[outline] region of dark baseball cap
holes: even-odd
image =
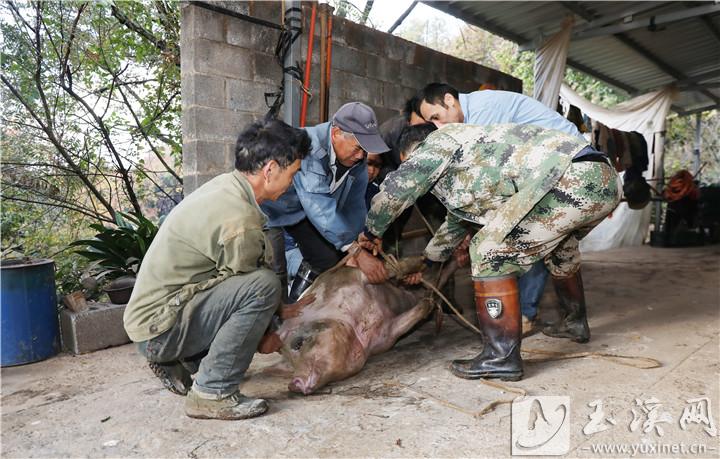
[[[332,119],[332,124],[345,132],[352,133],[356,138],[363,149],[370,153],[383,153],[390,150],[380,135],[377,120],[374,111],[368,106],[359,102],[352,102],[344,105],[337,110]]]

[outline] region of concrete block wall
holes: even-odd
[[[273,54],[279,31],[185,2],[182,7],[181,38],[181,59],[183,123],[183,170],[186,195],[214,176],[233,169],[234,140],[244,126],[268,112],[263,93],[277,90],[282,74]],[[521,92],[521,81],[511,76],[477,64],[452,57],[388,34],[334,16],[329,109],[330,115],[345,102],[360,101],[373,107],[381,123],[401,111],[406,100],[427,83],[434,81],[446,81],[464,92],[476,90],[483,83],[492,83],[501,89]],[[209,3],[243,14],[281,24],[282,2],[218,2]],[[319,92],[320,70],[320,29],[318,16],[312,60],[310,92],[317,96]],[[306,4],[304,8],[304,35],[300,38],[302,54],[300,64],[304,70],[311,8]],[[319,96],[309,102],[307,125],[317,124],[319,118]]]
[[[234,142],[243,127],[266,112],[264,93],[275,91],[282,75],[280,67],[275,63],[274,50],[280,31],[243,21],[234,17],[202,8],[185,2],[181,9],[181,78],[184,191],[186,195],[216,175],[232,170],[234,163]],[[277,17],[270,17],[266,14],[261,18],[280,23],[280,8],[274,3],[266,2],[267,9],[251,2],[212,2],[216,5],[238,13],[258,16],[277,10]]]

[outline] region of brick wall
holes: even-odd
[[[276,90],[282,74],[273,54],[279,31],[225,14],[207,10],[191,3],[185,3],[182,8],[181,37],[182,113],[183,131],[183,171],[186,195],[214,176],[232,169],[234,141],[243,126],[268,112],[263,93]],[[394,36],[335,17],[333,23],[332,69],[329,102],[330,115],[343,104],[350,101],[361,101],[373,107],[380,122],[399,113],[405,102],[415,91],[431,81],[447,81],[463,92],[476,90],[482,82],[493,82],[500,89],[521,91],[521,81],[498,71],[440,53]],[[281,2],[228,2],[211,2],[226,9],[277,23],[281,21]],[[311,94],[319,94],[320,28],[317,24],[311,72]],[[317,124],[319,117],[319,102],[317,96],[309,103],[307,125]],[[307,32],[300,38],[302,53],[300,61],[303,70],[307,44]],[[309,30],[310,12],[305,6],[304,32]]]

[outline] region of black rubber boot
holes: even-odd
[[[173,393],[180,395],[187,395],[193,383],[190,371],[182,364],[179,361],[167,363],[149,362],[148,363],[150,368],[153,372],[161,381],[164,387]]]
[[[308,262],[303,261],[300,266],[297,273],[294,278],[291,285],[290,292],[288,295],[288,304],[292,304],[297,302],[304,291],[310,287],[319,274],[314,271]]]
[[[476,310],[479,324],[483,333],[484,347],[482,352],[473,359],[456,360],[451,363],[451,370],[454,375],[465,379],[496,378],[508,381],[516,381],[522,378],[523,373],[522,360],[520,352],[521,340],[521,317],[518,287],[515,275],[498,278],[487,278],[482,280],[474,281]]]
[[[583,283],[580,271],[578,271],[570,277],[561,278],[553,277],[553,282],[559,301],[559,305],[561,316],[559,321],[544,328],[542,333],[548,336],[560,338],[567,338],[579,343],[585,343],[589,341],[590,337],[590,332],[587,320]]]

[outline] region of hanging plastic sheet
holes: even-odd
[[[569,43],[574,23],[574,17],[570,15],[563,20],[562,29],[547,40],[537,49],[534,70],[534,88],[533,97],[548,107],[555,110],[558,102],[558,97],[563,80]]]
[[[583,113],[609,127],[627,132],[636,131],[642,133],[651,150],[648,155],[651,168],[644,174],[647,179],[657,177],[661,167],[664,143],[665,120],[676,92],[670,87],[642,95],[617,105],[610,109],[604,108],[587,101],[570,88],[567,84],[563,83],[560,90],[560,96],[569,103],[578,107]],[[580,242],[581,251],[595,251],[626,246],[641,245],[646,236],[650,222],[651,212],[650,205],[640,210],[632,210],[625,203],[621,203],[611,216],[605,220]]]

